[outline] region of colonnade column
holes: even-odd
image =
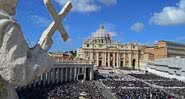
[[[67,76],[68,72],[68,68],[65,68],[66,72],[65,73],[65,80],[67,83],[68,79],[68,74]]]
[[[44,73],[43,76],[43,86],[45,86],[47,79],[46,81],[46,77],[47,73]]]
[[[44,74],[45,76],[44,72],[41,76],[41,84],[43,84],[44,80]]]
[[[70,70],[69,81],[72,81],[72,68],[70,68]]]
[[[75,66],[74,71],[74,79],[73,79],[75,82],[77,75],[77,68]]]
[[[83,70],[84,76],[84,80],[86,80],[86,67],[84,67]]]
[[[93,80],[93,74],[94,76],[93,72],[93,68],[90,68],[90,80]]]
[[[77,72],[77,74],[75,75],[77,75],[76,79],[79,80],[78,78],[79,72],[79,68],[76,68]]]
[[[57,78],[57,83],[59,83],[60,79],[59,75],[60,77],[60,68],[57,68],[57,72],[56,77],[57,75],[56,80]]]
[[[53,71],[55,70],[51,69],[51,77],[50,75],[51,79],[51,83],[53,83],[53,73],[54,75]]]
[[[64,70],[62,67],[61,69],[60,73],[61,71],[60,76],[60,81],[62,84],[63,80]]]
[[[51,70],[47,73],[48,83],[49,84],[50,84],[51,78]]]
[[[54,68],[52,72],[52,82],[54,85],[56,78],[55,80],[56,76],[56,68]]]

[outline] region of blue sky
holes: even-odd
[[[54,43],[50,51],[63,51],[76,49],[81,47],[83,41],[91,36],[92,33],[98,30],[100,24],[104,24],[107,31],[111,32],[112,38],[121,42],[124,43],[136,41],[142,44],[152,44],[159,40],[167,40],[185,43],[185,0],[71,0],[73,4],[73,9],[68,15],[63,22],[66,29],[70,37],[69,41],[65,43],[62,40],[58,32],[57,31],[53,37]],[[16,17],[18,22],[21,26],[24,33],[25,37],[30,45],[32,46],[37,43],[42,33],[47,27],[51,23],[52,19],[49,14],[49,13],[44,5],[43,0],[19,0]],[[64,4],[67,0],[52,0],[52,1],[56,8],[58,12],[61,10]]]

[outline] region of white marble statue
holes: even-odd
[[[19,0],[0,0],[0,99],[18,99],[15,89],[16,86],[24,86],[29,84],[34,80],[35,80],[43,73],[48,71],[53,64],[54,62],[49,56],[47,52],[50,48],[52,45],[52,36],[57,29],[61,34],[65,42],[67,40],[68,36],[64,29],[62,24],[60,23],[70,10],[72,6],[70,2],[67,3],[59,14],[60,15],[57,14],[55,9],[50,0],[44,0],[44,2],[54,20],[48,28],[46,29],[41,37],[39,42],[33,48],[29,48],[29,47],[23,35],[20,25],[13,19],[16,11],[16,5],[18,1]]]

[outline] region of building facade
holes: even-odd
[[[175,57],[180,56],[181,57],[185,57],[185,44],[179,43],[168,41],[159,41],[157,45],[155,47],[155,59],[159,59],[171,57]]]
[[[141,61],[153,61],[159,59],[167,58],[171,58],[179,56],[181,57],[185,57],[185,44],[178,43],[169,41],[165,41],[164,40],[160,41],[156,44],[155,45],[150,47],[148,46],[140,46],[141,54]]]
[[[154,61],[155,60],[154,53],[155,55],[154,47],[140,46],[140,53],[141,51],[140,61]]]
[[[79,58],[85,61],[95,64],[95,66],[100,67],[104,67],[119,68],[126,67],[124,68],[138,69],[140,68],[139,61],[139,47],[137,43],[135,42],[134,42],[127,44],[122,44],[117,41],[113,41],[110,35],[110,33],[106,32],[106,31],[103,25],[101,25],[99,29],[93,34],[91,38],[87,40],[83,43],[82,48],[78,49],[77,52],[77,58]]]

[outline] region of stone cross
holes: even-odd
[[[54,34],[57,29],[60,32],[61,36],[65,42],[66,40],[67,42],[68,36],[68,35],[66,31],[63,26],[63,24],[61,24],[61,22],[64,18],[69,12],[71,10],[72,6],[71,2],[67,2],[64,6],[62,10],[61,10],[59,14],[57,14],[57,12],[54,7],[51,1],[52,0],[44,0],[44,4],[45,4],[49,12],[53,19],[54,20],[44,32],[41,37],[39,43],[38,43],[41,47],[42,48],[47,51],[48,51],[51,46],[53,42],[52,43],[52,38],[51,38]]]

